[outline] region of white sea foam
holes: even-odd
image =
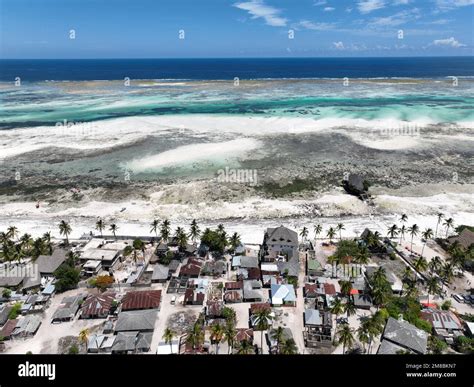
[[[50,126],[20,129],[2,130],[2,140],[0,146],[0,154],[5,158],[49,147],[67,148],[80,150],[95,149],[106,149],[128,144],[150,136],[162,136],[165,131],[185,131],[201,135],[211,135],[215,138],[222,134],[244,135],[249,137],[274,136],[282,134],[333,133],[340,131],[362,145],[382,149],[399,149],[394,143],[402,140],[397,136],[390,144],[378,136],[382,130],[398,129],[410,125],[422,128],[438,123],[427,118],[408,122],[393,118],[378,119],[372,120],[348,118],[322,118],[276,117],[229,115],[169,115],[160,116],[130,117],[98,121],[86,126],[88,130],[81,130],[80,126],[73,129],[61,128]],[[474,122],[466,121],[459,123],[459,128],[474,129]],[[420,144],[415,140],[401,142],[401,147],[407,146],[412,147]],[[453,138],[462,133],[452,131]]]
[[[257,148],[260,146],[260,142],[253,139],[243,138],[224,142],[206,143],[181,146],[171,150],[154,155],[136,159],[125,164],[125,168],[135,173],[158,170],[168,167],[188,165],[192,163],[206,161],[210,162],[214,161],[218,162],[227,159],[234,159],[240,156],[244,156],[248,152]]]

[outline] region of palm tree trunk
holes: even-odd
[[[423,257],[424,249],[426,245],[427,242],[425,242],[422,249],[421,256],[422,257]]]
[[[263,354],[263,329],[261,332],[261,354]]]

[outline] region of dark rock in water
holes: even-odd
[[[367,193],[369,187],[369,183],[361,175],[355,174],[350,174],[348,178],[343,181],[343,186],[347,193],[358,197],[361,199],[367,198],[368,194]]]

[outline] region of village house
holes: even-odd
[[[111,348],[111,354],[121,354],[144,353],[150,350],[153,332],[126,331],[127,332],[118,332],[116,336],[113,344]]]
[[[184,278],[198,278],[201,272],[203,262],[195,258],[188,258],[182,266],[179,272],[179,277]]]
[[[56,248],[51,255],[41,255],[36,259],[35,263],[38,267],[38,271],[42,277],[46,277],[49,278],[53,277],[54,272],[66,261],[67,257],[67,250]]]
[[[316,259],[307,259],[306,264],[306,275],[309,277],[308,280],[311,281],[315,280],[316,278],[324,275],[324,269],[320,262]]]
[[[467,250],[470,246],[474,244],[474,232],[468,229],[469,228],[464,228],[459,235],[451,237],[448,238],[448,242],[449,244],[453,244],[454,242],[458,242],[461,247],[465,250]]]
[[[86,296],[83,294],[78,295],[66,297],[62,299],[61,304],[58,308],[54,313],[52,317],[52,323],[64,322],[73,320],[79,309],[82,302]]]
[[[244,302],[260,302],[264,301],[264,294],[262,289],[262,285],[261,281],[255,280],[243,280],[243,296],[242,298]]]
[[[87,348],[88,353],[111,353],[114,342],[115,342],[116,336],[112,336],[103,334],[92,334],[89,338]]]
[[[315,283],[306,283],[303,288],[304,296],[307,302],[314,302],[315,309],[326,309],[329,305],[329,298],[336,296],[336,289],[334,284],[326,282],[319,282],[324,280],[324,278],[319,278]]]
[[[283,226],[281,226],[274,228],[267,228],[265,233],[261,251],[260,253],[263,261],[278,261],[286,258],[287,260],[294,256],[298,256],[298,236],[296,232]]]
[[[381,343],[377,352],[377,354],[395,354],[409,352],[407,353],[423,354],[427,353],[428,333],[401,319],[398,320],[391,317],[389,317],[381,338]]]
[[[312,348],[320,346],[329,347],[332,345],[332,316],[330,312],[321,311],[316,309],[306,309],[304,312],[304,323],[305,329],[304,334],[305,345]]]
[[[137,310],[122,312],[119,313],[117,321],[115,327],[115,333],[124,332],[133,332],[137,331],[142,332],[153,332],[158,311],[149,309],[147,310]]]
[[[189,288],[185,290],[183,304],[186,305],[202,305],[204,304],[205,296],[205,292],[199,289]]]
[[[258,257],[252,256],[242,256],[238,255],[240,256],[234,256],[232,259],[232,268],[235,270],[239,268],[249,269],[250,268],[258,268],[259,264]]]
[[[270,292],[271,292],[271,302],[273,306],[296,306],[296,295],[295,290],[293,285],[289,284],[272,284]]]
[[[153,269],[153,273],[151,278],[151,282],[154,283],[164,283],[171,277],[169,267],[160,264],[156,264]]]
[[[88,271],[92,271],[92,265],[90,261],[100,262],[100,266],[105,270],[114,269],[121,259],[123,250],[129,245],[128,242],[122,241],[114,242],[116,241],[110,241],[100,238],[92,238],[81,248],[77,250],[80,252],[80,259],[83,264],[88,263]]]
[[[426,308],[421,311],[421,318],[430,323],[433,328],[433,333],[439,338],[446,341],[447,343],[452,344],[455,338],[463,335],[463,326],[461,322],[457,316],[453,312],[432,308]]]
[[[148,290],[146,291],[135,291],[127,292],[122,299],[121,310],[124,311],[136,310],[155,309],[159,309],[161,302],[161,290]]]
[[[93,294],[89,295],[83,303],[81,307],[81,313],[80,318],[84,319],[105,318],[110,314],[114,304],[116,294],[112,292],[106,292],[101,294]]]
[[[19,319],[11,335],[14,337],[23,337],[23,338],[27,337],[34,336],[38,330],[42,322],[42,318],[38,315],[29,315]]]
[[[224,294],[223,298],[226,303],[235,303],[242,302],[243,292],[243,282],[241,281],[234,281],[232,282],[226,282],[224,285]]]

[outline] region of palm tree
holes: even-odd
[[[352,285],[351,281],[340,280],[339,283],[341,291],[341,293],[345,295],[348,299],[349,298],[351,290],[352,290]]]
[[[199,236],[200,234],[200,230],[196,220],[194,218],[190,225],[190,231],[189,235],[194,243]]]
[[[387,235],[388,236],[392,239],[394,239],[398,234],[398,226],[394,224],[390,227],[389,227]]]
[[[331,314],[335,315],[336,317],[336,329],[337,327],[337,322],[338,316],[342,314],[344,311],[344,306],[340,298],[338,297],[336,297],[332,303],[330,310]]]
[[[168,327],[167,327],[164,332],[163,336],[161,337],[166,341],[164,342],[170,345],[170,351],[171,355],[173,353],[172,342],[175,335],[175,332],[171,329]]]
[[[400,219],[401,222],[403,223],[407,222],[408,218],[406,214],[402,214],[401,218]]]
[[[1,232],[0,235],[0,244],[5,245],[11,242],[9,233],[7,232]]]
[[[402,238],[403,240],[405,235],[406,229],[405,225],[401,225],[403,226],[399,229],[400,233],[400,245],[402,241]]]
[[[247,355],[253,353],[253,346],[249,341],[245,340],[244,340],[240,342],[238,348],[237,353],[243,355]]]
[[[150,233],[153,233],[154,231],[156,238],[158,235],[157,236],[157,231],[159,224],[159,220],[155,219],[154,219],[150,225],[151,226]]]
[[[367,325],[367,324],[362,323],[357,330],[357,334],[358,340],[362,343],[364,351],[365,353],[367,348],[366,346],[369,344],[370,340],[369,331]]]
[[[100,231],[101,237],[103,237],[103,229],[105,228],[105,224],[103,220],[99,218],[99,219],[96,223],[95,228]]]
[[[118,227],[114,222],[112,225],[111,223],[109,230],[113,233],[114,237],[115,241],[116,239],[116,233],[118,229]]]
[[[225,326],[224,331],[224,337],[228,344],[228,354],[232,353],[232,352],[234,345],[237,332],[235,328],[235,323],[231,322],[228,321]]]
[[[345,228],[343,223],[338,223],[336,227],[336,230],[339,231],[340,240],[342,240],[342,230],[346,229]]]
[[[454,277],[454,265],[451,263],[445,263],[440,270],[440,275],[443,280],[449,284],[452,280]],[[441,288],[444,288],[444,284],[443,287]]]
[[[43,240],[45,245],[48,250],[49,254],[51,255],[53,251],[53,247],[51,241],[51,232],[45,232],[42,237]]]
[[[353,302],[349,300],[344,304],[344,311],[346,312],[347,318],[348,318],[353,315],[356,314],[357,310],[357,309]]]
[[[15,226],[9,226],[7,230],[7,234],[9,238],[14,239],[18,236],[18,228]]]
[[[23,252],[27,255],[29,254],[30,250],[31,247],[33,243],[33,239],[32,239],[30,234],[26,233],[22,235],[19,241],[20,243],[20,247],[22,251]]]
[[[235,252],[236,249],[239,245],[240,247],[241,242],[239,234],[236,232],[234,232],[230,238],[230,240],[229,240],[232,251]]]
[[[273,339],[277,342],[277,349],[278,353],[281,353],[281,345],[284,341],[284,328],[280,326],[272,330],[271,335]]]
[[[69,251],[67,254],[67,260],[70,262],[71,266],[75,266],[77,261],[79,258],[79,256],[77,252]]]
[[[272,319],[271,314],[271,310],[267,308],[260,308],[255,314],[255,324],[256,330],[260,330],[261,332],[261,352],[263,355],[263,331],[268,329],[269,327],[269,320],[271,320]]]
[[[431,273],[436,273],[441,269],[442,265],[443,264],[441,258],[438,256],[434,256],[436,257],[432,258],[428,265],[428,267]]]
[[[433,236],[433,231],[431,228],[427,228],[426,230],[422,232],[422,237],[425,241],[422,248],[421,256],[423,256],[424,250],[425,247],[429,239],[431,239]]]
[[[218,354],[219,346],[219,345],[223,338],[225,333],[224,327],[221,324],[217,323],[211,326],[211,337],[214,341],[216,344],[216,354]]]
[[[78,337],[79,341],[80,342],[85,344],[86,348],[86,353],[88,350],[88,343],[89,329],[86,328],[81,330]]]
[[[170,221],[167,219],[165,219],[162,223],[160,231],[161,236],[163,241],[166,242],[168,241],[170,233]]]
[[[428,298],[428,305],[429,307],[430,298],[430,294],[431,294],[435,295],[440,293],[439,279],[436,277],[433,276],[429,277],[426,284],[427,288]]]
[[[66,245],[69,245],[69,242],[68,237],[72,230],[70,225],[66,222],[63,220],[59,223],[59,227],[60,235],[64,235],[66,239]]]
[[[294,339],[291,338],[284,341],[280,351],[281,354],[290,355],[297,354],[298,352],[298,350],[295,342]]]
[[[332,227],[330,227],[327,233],[327,238],[328,236],[331,244],[332,242],[332,240],[336,234],[336,232],[334,228]]]
[[[410,251],[411,249],[411,254],[413,254],[413,238],[418,234],[419,230],[419,226],[415,224],[412,225],[412,226],[408,228],[408,230],[411,236],[411,244]]]
[[[188,332],[187,339],[186,338],[187,343],[191,344],[193,349],[200,348],[204,340],[204,333],[201,325],[198,320]]]
[[[307,227],[303,227],[302,231],[300,233],[301,238],[302,236],[303,243],[305,242],[309,232],[308,231]]]
[[[419,272],[423,272],[427,270],[428,266],[428,263],[424,257],[420,256],[419,258],[414,261],[413,265],[415,269]]]
[[[435,238],[437,237],[437,233],[439,225],[441,222],[444,216],[444,214],[442,213],[438,213],[437,216],[437,222],[435,234]]]
[[[446,226],[446,238],[448,237],[448,233],[450,228],[452,228],[454,224],[454,220],[452,218],[448,218],[448,220],[447,218],[443,224]]]
[[[217,232],[219,233],[223,233],[225,232],[225,228],[223,224],[222,223],[218,225],[217,228]]]
[[[358,251],[354,258],[354,261],[359,264],[364,265],[368,264],[369,260],[369,252],[367,248],[365,247],[361,247]]]
[[[319,224],[318,224],[314,226],[315,239],[317,239],[318,235],[321,234],[322,230],[323,230],[321,225]]]
[[[184,232],[183,228],[179,227],[178,226],[175,233],[175,237],[178,244],[180,250],[183,251],[186,249],[187,243],[188,242],[186,233]]]
[[[350,328],[348,324],[343,324],[336,333],[336,340],[335,340],[337,344],[342,344],[343,346],[343,355],[347,346],[349,349],[353,347],[354,342],[354,338],[352,329]]]

